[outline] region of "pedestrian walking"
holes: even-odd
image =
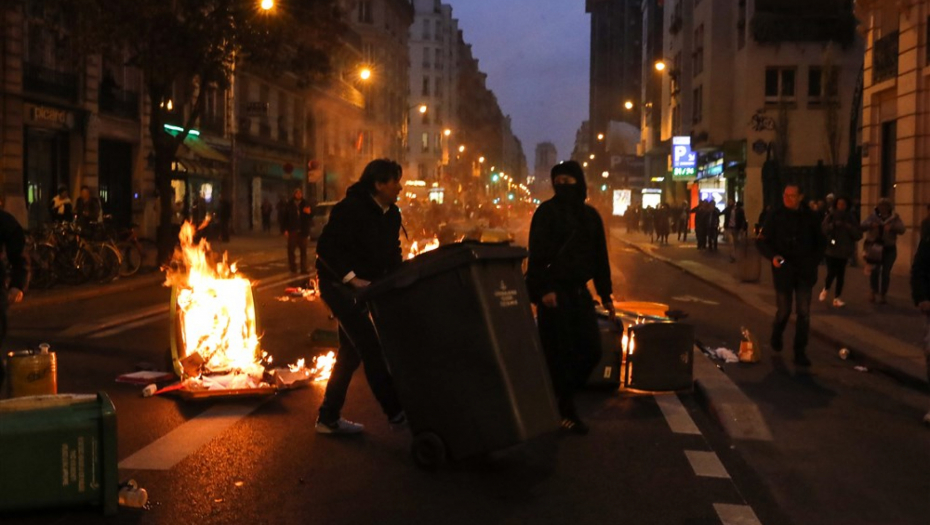
[[[817,298],[822,302],[827,300],[829,291],[835,280],[836,285],[832,305],[836,307],[842,307],[846,304],[841,298],[844,285],[846,268],[849,259],[855,255],[856,242],[862,237],[861,229],[849,209],[849,200],[845,197],[841,196],[833,199],[833,207],[822,223],[822,230],[826,237],[827,241],[825,252],[827,271],[824,287]]]
[[[537,306],[539,331],[558,402],[563,428],[579,434],[587,434],[590,428],[579,418],[574,401],[576,392],[585,385],[602,352],[594,301],[586,285],[591,279],[603,305],[613,318],[612,287],[605,232],[602,219],[594,208],[585,204],[587,193],[583,169],[576,161],[566,161],[554,166],[550,172],[555,196],[541,204],[533,216],[530,227],[527,284],[531,299]]]
[[[925,330],[924,340],[922,344],[925,358],[927,378],[930,382],[930,233],[926,234],[922,233],[911,268],[910,282],[912,298],[915,304],[924,316]],[[930,410],[923,417],[924,423],[930,425]]]
[[[369,386],[392,425],[403,425],[406,418],[393,386],[393,381],[385,363],[379,338],[366,305],[356,299],[356,292],[401,265],[402,259],[400,240],[401,216],[396,201],[401,189],[402,167],[387,159],[378,159],[368,163],[358,181],[347,189],[345,198],[332,208],[329,220],[318,239],[316,265],[318,272],[321,297],[331,310],[339,323],[339,348],[336,363],[326,387],[315,428],[317,432],[327,434],[352,434],[362,432],[365,426],[340,417],[346,395],[353,374],[362,362]]]
[[[290,270],[292,274],[298,274],[298,269],[295,254],[295,250],[299,251],[300,269],[300,274],[308,274],[307,257],[307,246],[310,229],[311,208],[303,198],[302,190],[297,188],[293,191],[292,198],[284,207],[281,216],[280,230],[287,239],[287,251]]]
[[[772,212],[768,217],[757,240],[757,246],[761,254],[771,261],[777,306],[770,342],[773,351],[780,352],[783,347],[783,335],[792,311],[792,299],[796,304],[796,329],[794,341],[794,363],[799,366],[811,366],[806,353],[810,323],[810,306],[813,287],[816,283],[819,263],[825,247],[825,241],[816,214],[807,207],[802,207],[799,186],[789,183],[783,190],[783,205]]]
[[[884,304],[888,303],[886,297],[889,289],[891,272],[897,256],[896,240],[897,236],[905,232],[905,226],[898,214],[893,211],[893,206],[889,198],[881,198],[878,203],[873,213],[862,222],[861,226],[865,233],[865,240],[864,244],[867,264],[871,264],[869,302]]]
[[[22,301],[28,275],[27,264],[23,253],[25,245],[25,234],[22,227],[10,213],[0,210],[0,247],[5,253],[7,264],[0,264],[0,281],[5,289],[5,293],[0,294],[0,348],[2,348],[8,325],[7,313],[10,305]],[[0,388],[2,386],[5,375],[3,364],[3,360],[0,360]]]
[[[718,246],[721,212],[712,199],[707,201],[707,250],[715,252],[718,250]]]
[[[684,201],[678,211],[677,222],[677,239],[682,242],[687,242],[687,236],[689,232],[690,211],[690,207],[687,201]]]
[[[668,203],[663,203],[655,210],[655,214],[654,218],[657,242],[660,244],[668,244],[668,238],[670,234],[670,209]]]
[[[654,242],[655,238],[655,211],[652,206],[648,206],[642,212],[643,234],[649,234],[650,242]]]
[[[273,208],[270,202],[267,198],[264,198],[261,205],[260,211],[261,215],[262,229],[264,233],[270,233],[271,229],[271,216]]]
[[[735,263],[737,245],[744,240],[748,226],[742,202],[735,202],[731,200],[723,211],[725,235],[726,239],[730,246],[730,261]]]
[[[67,188],[63,186],[58,189],[58,193],[52,200],[50,206],[51,219],[56,222],[65,222],[70,221],[74,218],[73,207]]]
[[[708,228],[708,205],[706,201],[700,201],[697,206],[696,206],[689,211],[695,215],[695,233],[697,241],[697,250],[705,250],[707,246]]]

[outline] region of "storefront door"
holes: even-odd
[[[68,135],[62,132],[37,128],[27,128],[25,141],[24,184],[29,223],[29,228],[33,229],[49,221],[49,207],[51,200],[57,192],[58,187],[66,186],[74,197],[74,189],[69,187],[68,169],[69,163]]]
[[[132,144],[124,142],[105,140],[101,140],[99,146],[99,193],[104,213],[112,216],[114,224],[118,227],[128,228],[132,221]]]

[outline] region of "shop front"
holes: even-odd
[[[238,202],[248,203],[248,207],[237,216],[237,226],[251,230],[261,229],[261,209],[263,202],[267,201],[276,209],[281,201],[290,199],[294,188],[304,189],[308,175],[306,161],[298,158],[265,158],[248,157],[241,160],[239,164],[240,190],[236,197]],[[276,214],[272,213],[272,222],[276,224]],[[305,195],[308,199],[313,196]]]
[[[188,136],[179,151],[176,161],[172,163],[173,222],[178,225],[185,220],[189,219],[198,224],[202,223],[206,216],[216,212],[219,199],[223,192],[230,191],[230,171],[229,158],[196,136]]]
[[[45,105],[24,103],[24,125],[23,185],[29,228],[34,228],[49,221],[50,216],[49,205],[59,187],[67,187],[73,198],[77,193],[72,186],[72,164],[76,165],[80,160],[80,152],[82,137],[76,129],[77,114],[71,110]]]

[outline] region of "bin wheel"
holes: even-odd
[[[434,470],[446,461],[446,448],[444,442],[437,434],[430,432],[425,432],[415,435],[412,445],[411,450],[414,461],[418,467],[428,470]]]

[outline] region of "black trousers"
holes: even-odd
[[[390,418],[396,416],[402,409],[393,386],[393,381],[383,356],[381,346],[377,333],[366,306],[357,302],[353,291],[349,286],[326,279],[320,279],[319,283],[321,296],[332,311],[339,323],[339,348],[336,362],[326,388],[323,401],[319,411],[320,421],[331,422],[339,419],[351,379],[356,369],[363,363],[366,377],[370,388],[385,414]]]
[[[835,295],[838,299],[841,295],[843,290],[845,278],[846,267],[848,259],[844,258],[833,257],[829,255],[825,257],[826,261],[827,271],[824,289],[829,290],[835,279],[836,282]]]
[[[586,287],[557,290],[557,308],[549,308],[540,304],[538,311],[538,325],[544,352],[546,356],[555,393],[561,403],[571,399],[575,393],[585,385],[594,368],[600,360],[602,352],[598,325],[593,300]]]
[[[288,243],[287,247],[290,270],[293,274],[297,272],[297,268],[294,251],[299,248],[300,260],[300,273],[308,273],[307,258],[307,245],[308,247],[307,237],[299,232],[289,232],[287,237]]]

